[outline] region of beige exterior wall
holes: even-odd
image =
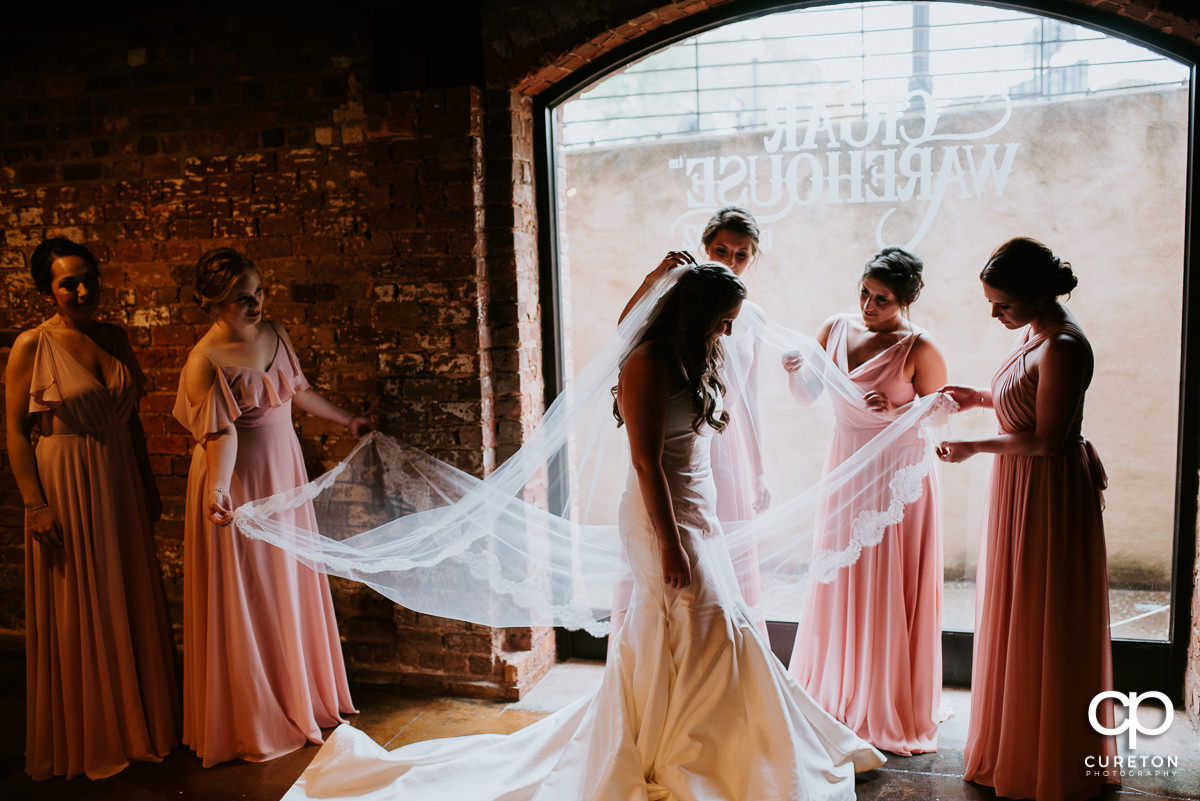
[[[705,138],[682,135],[668,140],[567,151],[560,175],[561,231],[571,294],[567,302],[573,364],[580,367],[610,333],[630,292],[669,249],[686,247],[699,255],[699,230],[713,209],[726,203],[746,204],[762,224],[764,252],[749,278],[751,296],[774,320],[812,334],[831,313],[857,310],[857,279],[863,263],[882,244],[908,244],[925,258],[927,286],[911,315],[942,347],[954,382],[986,385],[1016,338],[990,318],[976,276],[992,249],[1010,236],[1029,235],[1042,240],[1075,266],[1081,285],[1067,302],[1093,341],[1097,369],[1088,397],[1083,433],[1095,442],[1111,478],[1105,515],[1112,585],[1166,589],[1170,580],[1177,436],[1187,143],[1187,91],[1179,89],[1012,106],[1007,120],[1001,103],[941,115],[932,129],[940,139],[917,145],[930,150],[931,176],[913,183],[913,199],[899,197],[909,179],[901,173],[892,199],[886,175],[889,163],[920,165],[883,124],[872,138],[861,120],[848,133],[863,145],[849,145],[834,123],[835,149],[824,132],[805,150],[803,123],[793,129],[795,150],[769,152],[771,131]],[[781,422],[767,433],[776,446],[770,465],[772,485],[811,481],[819,474],[828,436],[827,416],[796,408],[768,366],[762,386],[765,417]],[[942,470],[946,578],[973,577],[990,460],[980,457]],[[847,173],[854,157],[863,159],[862,200],[852,203],[853,181],[841,180],[832,196],[826,182],[813,197],[812,164],[827,172],[831,151]],[[789,206],[787,188],[772,202],[771,155],[793,173],[798,201]],[[975,410],[954,418],[954,434],[989,433],[995,418]],[[740,165],[753,156],[758,180],[738,180]],[[920,114],[898,120],[910,134],[923,128]],[[708,157],[713,157],[714,183],[702,181]],[[996,172],[978,171],[991,149]]]

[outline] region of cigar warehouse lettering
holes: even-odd
[[[732,204],[748,207],[763,225],[784,219],[796,208],[822,204],[870,203],[892,206],[881,213],[875,232],[879,245],[902,243],[913,249],[926,234],[946,198],[1002,197],[1020,148],[1019,142],[984,141],[1002,132],[1012,115],[1012,102],[1007,95],[985,97],[982,107],[995,107],[999,120],[978,132],[938,132],[940,117],[937,100],[924,90],[910,91],[907,103],[870,105],[865,116],[834,118],[825,104],[812,105],[805,114],[795,105],[774,108],[770,113],[769,133],[762,138],[763,153],[746,155],[704,155],[682,154],[669,160],[668,169],[681,170],[687,179],[686,204],[690,211],[676,219],[671,227],[675,234],[696,215],[707,215],[716,207]],[[915,231],[900,231],[886,224],[899,204],[926,203],[925,211]],[[916,118],[903,108],[921,108]]]

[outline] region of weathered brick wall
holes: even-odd
[[[174,618],[181,621],[182,516],[190,440],[170,413],[186,352],[209,323],[189,297],[190,267],[205,249],[226,244],[244,250],[264,268],[269,289],[268,316],[289,328],[311,383],[332,401],[373,416],[382,429],[479,476],[495,466],[497,404],[507,453],[516,448],[539,409],[536,271],[518,299],[517,264],[531,271],[532,173],[528,160],[507,159],[526,184],[518,237],[512,213],[490,224],[508,257],[490,261],[486,256],[484,107],[481,90],[465,87],[376,92],[365,21],[349,15],[272,28],[273,20],[246,14],[215,22],[163,13],[139,38],[118,26],[91,28],[62,58],[42,59],[39,34],[6,37],[0,92],[4,124],[0,141],[0,260],[4,294],[0,312],[2,357],[16,333],[39,322],[48,312],[27,274],[26,255],[45,236],[61,234],[89,245],[102,262],[107,317],[127,326],[150,382],[141,413],[166,513],[156,532]],[[541,673],[553,658],[553,637],[545,631],[498,631],[415,615],[351,583],[338,581],[335,590],[351,672],[362,679],[393,680],[469,694],[513,696]],[[0,627],[16,634],[23,628],[21,500],[4,462],[1,530]],[[339,425],[298,414],[298,431],[312,475],[350,449],[353,440]],[[501,153],[514,140],[504,126]],[[502,346],[492,347],[494,317]]]
[[[367,411],[386,429],[479,475],[517,448],[541,410],[540,325],[532,162],[532,98],[568,80],[594,60],[697,13],[761,7],[727,0],[485,0],[385,13],[382,4],[219,11],[198,14],[150,6],[125,16],[110,7],[29,29],[8,16],[0,38],[0,359],[16,332],[41,320],[46,310],[25,276],[25,256],[42,236],[62,232],[93,245],[104,263],[111,314],[129,327],[152,382],[143,410],[156,473],[168,504],[158,540],[171,595],[179,598],[181,496],[188,442],[168,414],[185,352],[207,322],[186,296],[186,267],[202,250],[220,243],[243,247],[263,264],[273,285],[269,314],[290,327],[311,381],[338,403]],[[551,642],[546,631],[496,632],[413,615],[365,591],[339,583],[336,592],[352,667],[358,675],[389,681],[401,676],[433,688],[508,693],[543,670]],[[23,624],[19,497],[5,463],[0,482],[0,627],[17,634]],[[1074,0],[1054,7],[1097,8],[1192,44],[1200,43],[1200,13],[1183,0]],[[305,453],[313,470],[349,449],[348,437],[334,426],[309,418],[298,421]],[[1200,644],[1193,647],[1188,696],[1200,700]],[[1194,639],[1200,643],[1200,620],[1193,614]]]

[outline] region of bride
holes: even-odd
[[[884,756],[820,708],[775,659],[744,604],[715,509],[716,499],[709,457],[710,441],[729,421],[722,408],[721,337],[731,333],[746,293],[742,282],[723,264],[682,266],[676,282],[625,359],[617,382],[614,414],[626,430],[632,467],[618,514],[620,539],[635,580],[631,603],[595,696],[583,699],[516,733],[474,735],[421,742],[387,752],[349,724],[338,727],[285,798],[290,801],[335,797],[373,801],[386,798],[505,801],[557,799],[679,801],[778,799],[853,799],[854,773],[882,765]]]

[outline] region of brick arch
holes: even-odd
[[[799,2],[739,2],[735,0],[675,0],[665,3],[660,0],[610,0],[606,2],[561,3],[559,13],[533,14],[526,3],[511,3],[482,20],[488,83],[537,98],[576,80],[596,62],[619,51],[645,48],[697,25],[720,24],[720,20],[793,9],[816,4]],[[1200,46],[1200,10],[1181,0],[1066,0],[1062,2],[1025,1],[1012,4],[1032,13],[1062,15],[1084,24],[1102,22],[1135,37],[1175,41],[1183,50]]]

